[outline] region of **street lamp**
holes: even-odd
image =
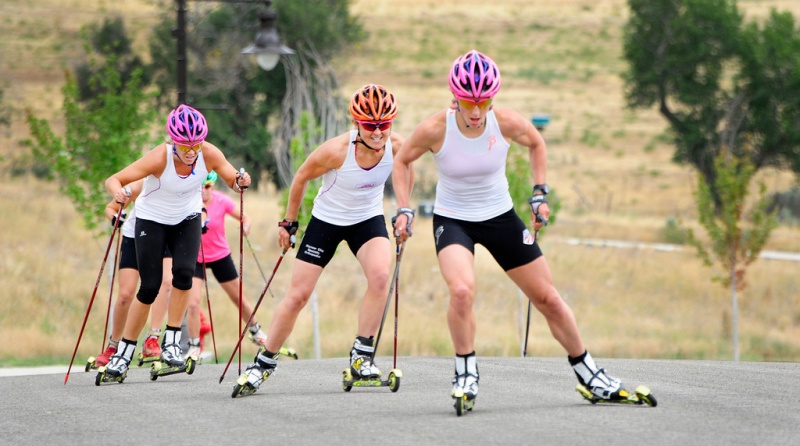
[[[270,7],[272,2],[269,0],[264,2],[266,7],[259,12],[260,27],[256,37],[255,43],[242,50],[242,54],[248,54],[255,55],[258,65],[263,69],[268,71],[274,68],[277,64],[281,55],[295,54],[293,50],[281,44],[276,28],[275,23],[277,19],[277,12]]]
[[[260,27],[254,44],[249,46],[242,51],[243,54],[255,54],[258,65],[267,72],[277,65],[281,55],[294,53],[293,50],[281,44],[275,25],[278,13],[271,8],[272,0],[194,0],[198,1],[213,1],[223,3],[263,3],[265,7],[259,12]],[[177,6],[177,28],[173,30],[173,35],[177,41],[177,78],[178,104],[187,104],[187,61],[186,38],[186,22],[187,0],[176,0]]]

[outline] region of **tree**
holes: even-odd
[[[721,206],[721,192],[714,188],[717,173],[715,160],[724,147],[737,157],[746,157],[756,171],[766,166],[785,167],[800,173],[800,97],[796,93],[800,84],[800,29],[796,29],[791,14],[773,11],[763,26],[751,22],[745,26],[734,0],[627,0],[632,12],[624,34],[624,56],[629,65],[624,75],[628,108],[648,108],[656,104],[669,125],[676,148],[673,158],[676,162],[692,164],[711,188],[715,209]],[[749,134],[751,143],[745,151],[744,145]]]
[[[107,86],[97,81],[98,75],[102,75],[102,71],[106,69],[109,63],[113,63],[120,76],[121,84],[125,85],[132,81],[135,74],[139,78],[137,82],[142,85],[148,85],[150,76],[147,67],[140,57],[132,51],[132,41],[129,37],[121,17],[117,16],[103,19],[102,23],[89,25],[81,30],[81,35],[84,41],[84,50],[95,58],[105,59],[105,64],[101,65],[90,59],[78,63],[74,69],[76,81],[79,89],[79,98],[82,103],[88,104],[90,100],[103,93],[116,93],[102,90]]]
[[[47,120],[36,117],[29,109],[25,114],[33,139],[27,142],[36,156],[47,160],[51,168],[49,179],[58,181],[62,192],[70,198],[78,211],[82,214],[86,227],[93,230],[104,217],[103,210],[109,198],[104,186],[104,179],[141,156],[141,149],[145,146],[154,116],[147,104],[150,96],[141,89],[141,70],[134,70],[127,82],[123,82],[122,76],[117,67],[117,58],[112,55],[99,62],[91,57],[90,64],[94,73],[88,81],[97,94],[85,102],[81,102],[80,88],[75,77],[69,70],[65,71],[66,82],[62,89],[64,97],[63,110],[66,126],[66,135],[62,137],[56,136]]]
[[[738,291],[742,291],[747,284],[744,278],[747,266],[757,259],[771,232],[777,225],[776,213],[767,211],[770,201],[766,196],[766,188],[763,183],[759,184],[759,198],[748,213],[745,209],[749,189],[755,170],[747,157],[738,156],[727,150],[715,158],[715,170],[717,174],[713,185],[708,185],[702,175],[698,175],[698,187],[695,194],[700,223],[705,229],[710,240],[710,253],[690,229],[688,241],[697,248],[699,254],[707,265],[712,265],[711,253],[715,257],[725,274],[713,278],[731,291],[732,313],[732,332],[734,360],[739,361],[738,304]],[[717,191],[721,204],[720,208],[715,210],[713,189]]]
[[[283,99],[287,91],[287,70],[277,69],[265,72],[243,57],[229,57],[251,43],[258,30],[257,10],[262,5],[225,4],[199,7],[188,12],[187,17],[188,88],[187,101],[203,111],[207,118],[214,142],[221,147],[234,164],[241,163],[253,174],[254,188],[258,183],[260,174],[266,174],[280,187],[288,184],[279,180],[277,159],[272,152],[274,128],[279,126],[271,121],[281,115]],[[303,57],[307,48],[322,56],[323,64],[348,45],[366,37],[362,27],[349,13],[348,0],[309,0],[304,2],[278,1],[273,5],[279,14],[277,22],[278,30],[284,42],[299,52],[291,58]],[[154,79],[164,93],[161,97],[165,105],[175,107],[166,98],[175,98],[171,94],[176,76],[175,44],[169,31],[174,24],[174,16],[170,15],[157,27],[151,43],[151,54],[154,61]],[[281,139],[281,158],[289,158],[292,133]],[[317,58],[305,58],[306,63],[316,64]]]

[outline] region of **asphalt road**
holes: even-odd
[[[192,376],[180,374],[149,381],[149,369],[133,368],[124,383],[95,386],[95,372],[85,373],[79,362],[64,385],[64,373],[0,377],[0,444],[44,444],[53,445],[154,443],[172,445],[251,444],[336,445],[540,445],[559,444],[584,445],[635,444],[656,445],[800,445],[800,401],[795,393],[800,386],[800,363],[780,363],[599,359],[598,363],[632,389],[639,384],[648,384],[658,401],[658,407],[602,404],[592,405],[574,391],[576,380],[564,358],[478,358],[482,384],[474,410],[457,418],[449,392],[454,360],[440,357],[400,357],[397,363],[403,374],[399,391],[393,394],[387,387],[342,391],[341,373],[348,359],[282,360],[277,372],[253,395],[233,400],[230,395],[237,375],[237,363],[232,364],[222,384],[217,383],[225,365],[201,364]],[[393,360],[389,356],[377,360],[386,375]]]

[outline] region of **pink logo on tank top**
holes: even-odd
[[[489,145],[488,151],[491,151],[493,146],[496,142],[496,136],[494,135],[490,135],[488,139]]]

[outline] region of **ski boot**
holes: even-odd
[[[402,372],[398,369],[392,369],[389,374],[386,380],[381,379],[382,373],[372,361],[372,356],[374,353],[373,341],[372,337],[368,338],[358,336],[355,341],[351,351],[350,366],[343,371],[343,375],[342,386],[344,391],[348,392],[354,387],[379,387],[388,386],[393,393],[399,389]]]
[[[129,343],[122,339],[118,346],[117,351],[110,359],[107,365],[98,367],[98,372],[95,381],[95,385],[99,386],[103,383],[114,382],[123,383],[127,375],[127,373],[136,345],[135,343]]]
[[[248,332],[247,336],[255,345],[261,348],[265,348],[267,340],[267,336],[262,330],[260,324],[256,323],[248,328]],[[278,353],[296,360],[299,358],[294,348],[281,347]]]
[[[145,342],[142,353],[138,354],[138,364],[141,368],[145,364],[151,363],[156,361],[160,359],[161,353],[161,348],[158,342],[158,338],[149,335]]]
[[[474,352],[464,355],[457,354],[455,360],[455,375],[452,382],[453,386],[451,392],[451,396],[454,401],[454,406],[457,416],[459,416],[473,409],[476,399],[478,393],[479,375],[477,364],[477,358]]]
[[[277,358],[280,354],[272,354],[270,358],[270,352],[263,350],[259,350],[254,363],[248,367],[245,371],[237,380],[231,396],[235,398],[240,395],[245,396],[254,394],[266,379],[275,372],[277,365]]]
[[[626,390],[620,380],[606,373],[604,368],[598,368],[590,354],[586,352],[577,358],[568,358],[578,379],[579,383],[576,387],[576,391],[593,404],[600,402],[605,403],[615,403],[640,405],[646,404],[652,407],[657,406],[657,401],[648,388],[644,386],[637,387],[633,394]]]
[[[102,366],[106,366],[110,360],[111,356],[112,356],[116,353],[117,349],[116,345],[109,344],[106,348],[104,352],[97,357],[89,357],[85,367],[85,371],[88,372],[91,370],[96,370]]]
[[[155,381],[158,377],[181,373],[193,374],[199,358],[190,356],[184,360],[181,354],[180,341],[180,329],[168,329],[165,332],[161,347],[162,352],[159,360],[152,363],[150,374],[150,380]]]
[[[186,352],[183,357],[184,360],[188,360],[190,357],[195,359],[199,364],[204,360],[206,356],[202,350],[199,340],[199,338],[190,338],[188,344],[188,348]]]

